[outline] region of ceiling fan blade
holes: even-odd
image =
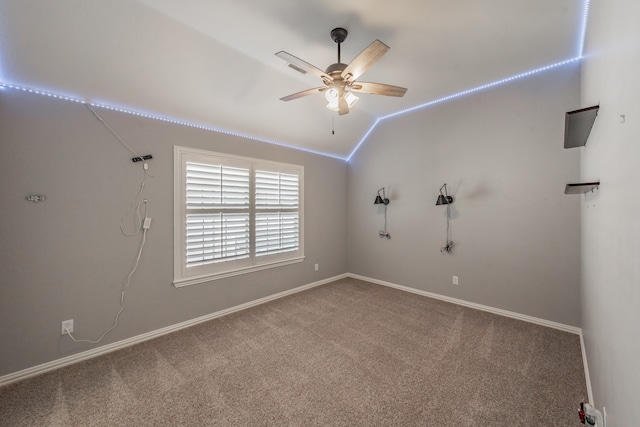
[[[388,96],[402,97],[408,89],[406,88],[385,84],[366,82],[358,82],[351,83],[350,89],[354,92],[358,92]]]
[[[280,100],[285,101],[289,101],[297,99],[306,96],[325,91],[328,88],[324,87],[320,87],[316,88],[310,89],[307,90],[292,94],[282,98],[280,98]]]
[[[324,81],[330,82],[333,80],[330,76],[320,69],[284,51],[277,52],[275,55],[282,59],[289,64],[290,67],[304,74],[308,72],[315,75],[319,77]]]
[[[344,97],[345,96],[341,96],[339,99],[339,106],[338,104],[339,110],[338,109],[339,115],[349,114],[349,107],[347,102]]]
[[[391,48],[378,40],[376,40],[366,48],[344,69],[341,75],[347,81],[354,81],[366,71],[386,53]]]

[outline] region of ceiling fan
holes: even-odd
[[[324,71],[284,51],[274,54],[287,62],[289,66],[295,70],[304,74],[309,72],[321,78],[325,86],[306,90],[281,98],[282,101],[289,101],[324,91],[326,100],[328,101],[327,108],[342,115],[348,113],[350,108],[354,106],[359,99],[354,92],[401,97],[406,93],[406,88],[384,84],[358,81],[356,80],[387,52],[390,48],[377,39],[366,48],[348,65],[341,62],[340,46],[345,40],[348,34],[347,30],[343,28],[335,28],[330,32],[331,37],[338,45],[338,62],[331,65]]]

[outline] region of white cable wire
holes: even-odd
[[[135,209],[137,220],[137,224],[133,224],[137,231],[130,233],[125,232],[124,223],[126,218],[131,212],[136,202],[143,194],[145,187],[147,175],[153,177],[148,171],[148,164],[143,161],[143,178],[138,192],[131,202],[125,214],[121,217],[120,228],[124,235],[130,237],[137,235],[142,229],[142,237],[139,249],[133,266],[126,278],[121,289],[120,308],[114,319],[113,325],[100,336],[97,340],[81,339],[76,339],[70,331],[65,332],[75,342],[86,342],[94,344],[101,342],[104,337],[118,326],[119,318],[125,307],[125,291],[130,286],[132,277],[137,269],[145,245],[147,232],[149,227],[148,218],[148,203],[146,199],[139,201]],[[106,123],[88,103],[84,104],[92,113],[118,140],[123,145],[137,158],[143,159],[132,147],[128,145],[118,133]],[[145,215],[143,220],[140,215],[140,208],[143,203],[145,207]]]
[[[143,160],[143,157],[138,154],[130,145],[126,143],[122,137],[107,123],[104,120],[90,105],[88,102],[84,104],[92,113],[118,140],[121,144],[125,147],[138,159]],[[148,171],[148,163],[143,161],[142,165],[145,175],[153,177]]]
[[[90,105],[89,103],[83,104],[88,108],[97,119],[116,137],[122,145],[126,147],[132,154],[137,158],[143,159],[132,147],[127,144],[119,134],[104,121]]]
[[[116,315],[112,326],[100,336],[100,338],[96,340],[82,339],[77,339],[73,336],[71,332],[67,332],[70,338],[75,342],[86,342],[96,344],[100,342],[107,334],[117,327],[120,314],[122,313],[125,307],[124,300],[125,295],[125,291],[129,286],[133,275],[138,267],[141,256],[146,240],[147,228],[143,228],[142,234],[142,238],[138,253],[133,267],[126,279],[121,290],[120,309]]]
[[[138,235],[142,227],[142,221],[140,217],[139,210],[141,202],[138,203],[137,210],[137,216],[138,222],[134,224],[135,232],[127,232],[124,226],[124,222],[131,212],[136,202],[141,196],[144,190],[146,182],[146,177],[149,176],[154,177],[148,171],[148,164],[145,162],[142,164],[144,175],[138,192],[131,202],[125,214],[121,217],[120,228],[124,235],[130,237]],[[93,109],[89,103],[85,103],[86,108],[111,132],[113,136],[137,158],[143,159],[130,145],[126,143],[122,137]],[[146,200],[145,203],[145,209],[146,207]]]
[[[120,229],[124,235],[130,237],[134,236],[138,234],[142,228],[142,219],[140,216],[140,207],[144,202],[145,206],[145,218],[147,215],[147,200],[145,199],[138,202],[135,212],[136,212],[137,222],[138,223],[134,223],[135,231],[130,233],[125,230],[124,223],[126,219],[129,215],[136,201],[140,198],[143,193],[146,181],[146,175],[145,175],[141,184],[140,189],[136,196],[132,200],[125,214],[121,217],[120,224]]]

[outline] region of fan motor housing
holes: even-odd
[[[339,63],[335,63],[328,66],[325,72],[334,78],[337,76],[341,75],[343,70],[347,67],[347,64],[342,63],[338,62]]]

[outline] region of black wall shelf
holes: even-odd
[[[585,146],[599,109],[599,106],[593,106],[573,111],[567,112],[565,116],[565,128],[564,149]]]
[[[565,149],[585,146],[598,113],[599,106],[597,105],[565,113],[565,124],[564,147]],[[599,188],[600,182],[597,182],[574,183],[566,184],[564,194],[584,194]]]
[[[599,180],[598,182],[580,183],[566,184],[564,192],[566,194],[583,194],[594,190],[598,188],[600,184]]]

